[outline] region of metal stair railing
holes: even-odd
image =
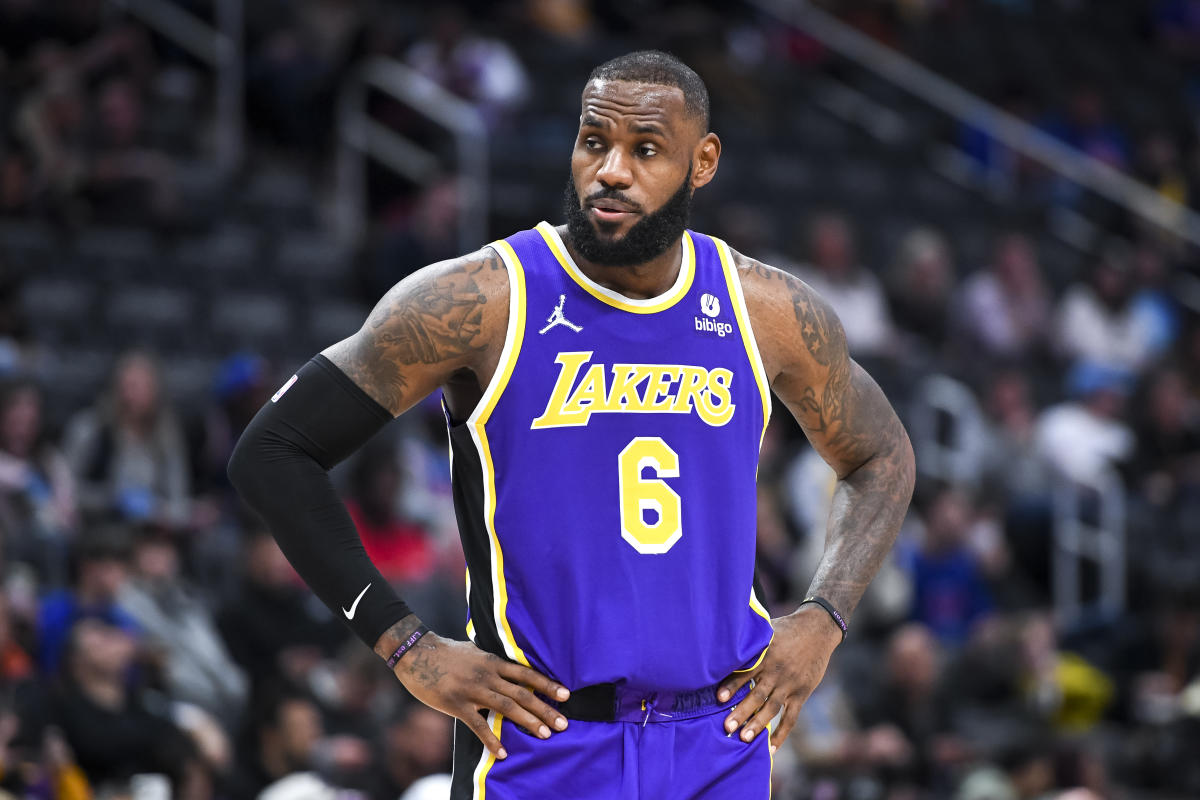
[[[1154,224],[1195,245],[1200,245],[1200,215],[1114,168],[1069,146],[1026,122],[1000,109],[894,50],[879,43],[805,0],[749,0],[752,6],[781,21],[804,31],[838,54],[858,64],[960,121],[985,130],[1006,146]]]
[[[216,77],[215,101],[217,125],[215,139],[216,156],[221,167],[228,175],[240,165],[244,144],[244,129],[243,0],[214,0],[215,26],[197,18],[177,5],[166,0],[113,0],[115,5],[136,17],[184,50],[213,69]]]
[[[366,112],[367,92],[372,89],[386,93],[450,133],[454,139],[458,172],[462,179],[459,227],[459,246],[464,253],[474,250],[486,243],[488,203],[488,131],[481,116],[474,107],[418,72],[394,60],[381,57],[364,62],[343,85],[338,101],[337,208],[337,229],[344,239],[354,241],[361,236],[364,224],[365,188],[365,161],[368,156],[395,172],[423,186],[444,174],[438,156],[370,117]]]
[[[986,445],[981,413],[972,391],[965,385],[945,375],[933,375],[924,379],[917,388],[910,415],[909,427],[917,457],[917,466],[923,476],[971,488],[977,487],[982,474],[984,449]],[[950,423],[945,427],[940,423],[943,419]]]
[[[1057,620],[1064,628],[1095,620],[1110,619],[1124,610],[1126,593],[1126,528],[1125,489],[1121,478],[1109,468],[1090,481],[1062,479],[1054,491],[1053,554],[1052,558],[1053,596]],[[1095,563],[1098,576],[1096,598],[1090,602],[1086,599],[1082,573],[1085,562]]]

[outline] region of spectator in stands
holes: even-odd
[[[7,597],[0,591],[0,694],[9,695],[16,686],[34,677],[34,664],[30,656],[17,638],[10,612],[10,604]]]
[[[38,623],[39,665],[42,674],[53,675],[58,668],[63,648],[71,631],[80,620],[95,619],[129,634],[137,633],[139,628],[135,620],[116,601],[127,578],[130,541],[128,530],[121,527],[86,531],[77,545],[76,577],[72,588],[55,591],[42,600]]]
[[[233,728],[247,697],[247,682],[243,673],[233,661],[219,635],[212,614],[180,574],[177,542],[169,535],[147,529],[134,544],[131,579],[123,586],[118,598],[119,604],[135,621],[143,633],[143,642],[163,660],[165,683],[173,699],[195,704]]]
[[[311,670],[319,664],[324,654],[346,638],[346,631],[302,585],[273,538],[266,531],[257,531],[249,536],[242,562],[243,573],[240,592],[228,599],[218,618],[219,629],[234,659],[247,673],[256,689],[277,682],[281,674],[299,682],[306,680]]]
[[[1200,513],[1200,416],[1195,399],[1189,396],[1185,376],[1174,368],[1163,368],[1150,376],[1143,393],[1136,404],[1136,449],[1127,472],[1134,492],[1129,504],[1129,536],[1139,544],[1131,552],[1130,563],[1135,597],[1150,591],[1186,592],[1195,584],[1194,576],[1200,573],[1200,544],[1195,535],[1195,521]]]
[[[1149,592],[1133,624],[1119,630],[1114,642],[1113,666],[1123,691],[1122,701],[1128,706],[1123,710],[1128,719],[1154,724],[1165,722],[1178,713],[1181,696],[1190,683],[1200,677],[1200,608],[1195,585]]]
[[[237,353],[225,359],[218,369],[214,381],[212,400],[195,423],[189,426],[189,451],[192,457],[192,484],[197,495],[206,495],[215,502],[217,496],[229,490],[226,468],[234,445],[245,427],[270,396],[272,390],[270,385],[271,373],[267,361],[260,356],[248,353]]]
[[[377,233],[376,239],[364,264],[362,278],[364,299],[373,302],[401,280],[423,266],[454,257],[459,249],[459,228],[464,199],[461,178],[445,178],[425,187],[415,201],[415,207],[399,221],[388,220]]]
[[[42,396],[35,383],[27,380],[15,380],[0,387],[0,530],[6,531],[12,552],[28,555],[30,546],[61,540],[75,529],[77,522],[74,479],[64,458],[46,438],[42,418]]]
[[[946,342],[950,297],[955,281],[955,270],[949,245],[941,232],[931,228],[917,228],[907,234],[901,241],[898,253],[888,275],[888,297],[897,327],[915,335],[926,353],[933,355],[939,354]]]
[[[1077,282],[1066,291],[1056,311],[1054,340],[1061,355],[1070,360],[1085,360],[1134,373],[1144,368],[1153,351],[1154,342],[1144,318],[1136,313],[1133,301],[1135,288],[1131,250],[1125,242],[1113,240],[1106,243],[1093,265],[1087,282]]]
[[[991,613],[993,604],[986,580],[975,555],[968,545],[974,511],[970,499],[960,489],[944,488],[934,494],[927,506],[924,541],[914,558],[913,569],[914,596],[912,618],[927,626],[938,639],[949,645],[960,645],[965,642],[973,626]]]
[[[991,358],[1009,359],[1027,357],[1044,347],[1049,317],[1049,296],[1037,261],[1036,252],[1029,238],[1020,233],[1009,232],[997,239],[991,261],[987,268],[976,272],[964,282],[955,305],[959,311],[958,326],[966,332],[971,353],[981,353]]]
[[[171,161],[167,156],[150,145],[145,128],[145,100],[134,82],[124,77],[107,79],[98,92],[94,113],[96,129],[83,196],[89,201],[93,218],[100,223],[130,225],[169,221],[178,211]]]
[[[374,796],[381,798],[396,798],[421,778],[451,771],[448,756],[451,750],[452,728],[451,721],[442,714],[422,704],[409,700],[400,707],[384,732],[383,775]]]
[[[430,11],[427,37],[416,42],[408,51],[404,60],[412,67],[444,88],[472,103],[491,127],[495,127],[524,102],[530,92],[528,75],[513,50],[501,40],[484,36],[471,29],[465,11],[454,3],[440,3]]]
[[[890,354],[895,344],[893,327],[887,301],[880,283],[873,273],[858,264],[850,225],[841,214],[825,213],[817,216],[812,222],[809,230],[810,262],[797,270],[800,277],[809,284],[831,305],[843,324],[851,354],[856,357],[878,357]]]
[[[984,493],[988,503],[998,507],[1004,520],[1007,548],[1012,554],[1012,571],[1002,585],[1010,600],[1020,605],[1020,601],[1014,594],[1041,590],[1044,599],[1048,599],[1050,590],[1049,554],[1052,519],[1052,468],[1039,452],[1035,438],[1037,411],[1032,399],[1029,379],[1022,370],[1009,369],[996,374],[990,383],[984,405],[988,422],[985,465],[983,478]]]
[[[1027,616],[1021,626],[1019,636],[1021,671],[1019,682],[1027,705],[1058,730],[1079,733],[1089,729],[1099,722],[1113,697],[1114,687],[1110,679],[1080,656],[1060,649],[1057,633],[1049,613],[1034,613]]]
[[[365,449],[354,464],[346,505],[370,558],[390,582],[412,586],[428,581],[432,577],[436,555],[426,532],[421,526],[400,516],[396,508],[403,491],[403,481],[394,443],[388,440],[376,440]]]
[[[155,706],[129,687],[129,676],[136,652],[136,643],[128,633],[99,619],[82,620],[72,628],[64,656],[65,673],[63,684],[55,696],[52,720],[61,730],[89,781],[100,791],[106,787],[125,787],[134,774],[153,773],[171,776],[177,798],[202,798],[207,781],[190,740]]]
[[[346,67],[355,56],[355,44],[366,22],[366,4],[333,0],[312,0],[298,4],[285,4],[271,18],[271,25],[248,59],[247,90],[252,121],[277,144],[314,150],[328,142],[330,106]],[[400,10],[389,8],[385,14],[381,10],[378,16],[390,16]]]
[[[1137,176],[1164,197],[1185,206],[1189,204],[1189,176],[1180,156],[1179,147],[1174,138],[1166,130],[1156,130],[1147,135],[1139,144],[1139,158],[1137,168]]]
[[[942,655],[933,633],[921,623],[909,623],[894,632],[887,643],[884,667],[877,675],[875,684],[854,693],[858,719],[868,729],[891,729],[904,745],[896,750],[901,757],[892,767],[902,767],[907,782],[915,781],[917,786],[935,786],[937,773],[945,766],[942,762],[962,759],[963,748],[950,733],[950,709],[939,694]]]
[[[148,355],[134,350],[118,359],[108,391],[93,408],[78,413],[69,423],[63,439],[66,455],[80,484],[80,504],[84,513],[94,518],[115,516],[127,519],[183,528],[190,516],[188,461],[185,441],[180,426],[162,394],[160,373],[156,362]]]
[[[1065,113],[1049,115],[1043,122],[1043,127],[1050,133],[1072,147],[1117,169],[1124,169],[1130,164],[1130,151],[1128,139],[1123,130],[1109,118],[1104,97],[1097,86],[1088,80],[1076,82],[1067,99]]]
[[[1132,277],[1136,287],[1131,303],[1131,313],[1135,321],[1135,328],[1144,333],[1146,340],[1147,360],[1155,360],[1167,353],[1177,340],[1182,328],[1181,309],[1179,299],[1173,285],[1174,278],[1162,246],[1147,236],[1139,240],[1134,249],[1132,259],[1133,266]]]
[[[1122,418],[1130,383],[1126,373],[1108,366],[1081,361],[1068,374],[1068,389],[1074,399],[1048,408],[1040,414],[1036,424],[1034,438],[1037,451],[1059,474],[1075,482],[1089,484],[1099,480],[1106,471],[1125,462],[1133,455],[1135,443],[1133,434]]]
[[[1161,496],[1179,483],[1200,482],[1200,409],[1189,395],[1187,379],[1177,368],[1164,367],[1148,376],[1143,401],[1136,404],[1138,418],[1136,422],[1137,442],[1131,473],[1146,481],[1140,488],[1145,496]]]
[[[276,685],[262,688],[255,702],[244,743],[239,749],[240,759],[236,774],[230,782],[228,796],[232,798],[255,798],[268,786],[290,775],[311,771],[315,765],[317,746],[323,734],[323,726],[318,708],[308,696],[285,685]]]

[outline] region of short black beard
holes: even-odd
[[[607,266],[632,266],[648,262],[665,252],[680,239],[687,226],[691,208],[692,190],[690,183],[692,172],[690,166],[687,175],[678,190],[656,211],[646,214],[634,224],[622,238],[615,240],[602,239],[587,214],[579,198],[573,176],[569,176],[563,199],[570,243],[583,258],[592,263]],[[629,202],[618,190],[609,189],[598,191],[584,200],[591,203],[604,197]]]

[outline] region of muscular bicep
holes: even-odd
[[[490,377],[503,344],[508,312],[508,283],[503,261],[490,247],[468,256],[428,266],[401,281],[380,300],[358,332],[326,349],[323,354],[378,403],[397,416],[429,394],[464,373],[474,373],[481,385]]]
[[[828,369],[816,371],[818,376],[805,376],[807,370],[785,371],[777,378],[773,387],[776,393],[792,412],[813,446],[842,479],[875,456],[891,451],[902,432],[894,411],[877,383],[848,356],[836,360]]]

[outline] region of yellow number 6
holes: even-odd
[[[641,554],[665,554],[681,537],[681,497],[662,478],[679,478],[679,456],[659,437],[636,437],[618,455],[618,467],[622,537]],[[657,513],[657,520],[651,524],[645,521],[645,513],[648,509]],[[642,479],[642,470],[649,466],[655,474],[654,478]]]

